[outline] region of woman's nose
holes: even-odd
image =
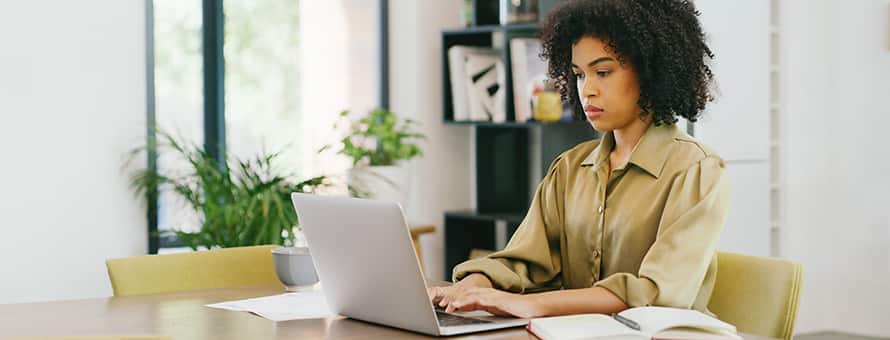
[[[585,82],[582,88],[583,88],[583,94],[582,92],[583,97],[597,97],[599,93],[598,87],[592,82]]]

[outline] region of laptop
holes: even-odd
[[[426,282],[419,263],[401,207],[394,202],[293,193],[292,198],[327,301],[333,312],[355,319],[436,336],[452,335],[521,326],[526,326],[528,319],[500,317],[481,311],[447,313],[433,305],[428,296]]]

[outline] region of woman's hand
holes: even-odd
[[[460,281],[450,286],[434,287],[427,288],[429,297],[433,304],[444,308],[445,307],[458,296],[463,296],[469,289],[478,287],[483,288],[489,288],[493,287],[491,281],[483,274],[474,273],[465,277]]]
[[[472,274],[452,286],[428,288],[429,297],[433,303],[446,309],[446,313],[456,310],[466,311],[477,310],[484,310],[496,315],[508,315],[525,318],[543,315],[534,297],[510,293],[494,289],[487,277],[481,274]]]
[[[513,316],[521,318],[531,318],[543,316],[544,313],[541,307],[537,302],[536,296],[532,295],[524,295],[511,293],[491,288],[471,288],[463,291],[460,295],[453,298],[446,308],[446,312],[452,312],[456,310],[464,311],[483,310],[495,315],[506,316]]]

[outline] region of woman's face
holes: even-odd
[[[640,118],[641,109],[638,104],[640,91],[637,73],[629,63],[622,64],[618,60],[617,55],[607,50],[607,44],[598,38],[587,36],[582,38],[572,46],[572,68],[576,79],[578,94],[587,119],[595,129],[602,132],[625,128]]]

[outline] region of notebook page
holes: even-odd
[[[593,339],[601,337],[612,339],[623,338],[628,338],[649,339],[639,333],[616,321],[607,315],[599,314],[581,314],[579,315],[573,315],[556,317],[540,318],[531,320],[531,331],[545,340],[554,339],[568,340]]]
[[[639,307],[622,311],[620,315],[635,321],[640,324],[642,332],[651,335],[663,330],[674,327],[700,328],[704,330],[718,331],[723,330],[729,331],[735,334],[736,330],[734,326],[694,310],[662,307]]]
[[[713,340],[717,339],[736,340],[744,340],[741,336],[735,333],[728,331],[709,332],[698,329],[680,328],[673,328],[668,330],[657,333],[652,339],[657,340],[672,340],[676,339],[689,340]]]

